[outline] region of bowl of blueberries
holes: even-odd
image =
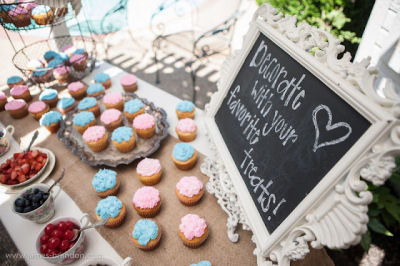
[[[60,188],[57,193],[47,192],[50,186],[46,184],[35,184],[23,190],[19,193],[14,201],[12,208],[12,211],[20,216],[25,219],[38,223],[44,223],[48,221],[53,217],[55,213],[54,204],[54,199],[59,195]]]

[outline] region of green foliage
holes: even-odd
[[[392,175],[385,185],[379,187],[375,186],[371,183],[368,183],[368,190],[372,192],[373,196],[373,200],[368,207],[369,207],[368,216],[369,216],[368,229],[376,233],[388,236],[389,237],[393,237],[393,233],[389,229],[400,226],[400,200],[399,196],[395,194],[396,189],[395,189],[394,185],[400,183],[400,158],[396,158],[396,162],[397,168],[393,171]],[[361,245],[367,251],[372,240],[371,233],[372,232],[368,231],[362,236]]]
[[[297,16],[298,22],[306,22],[311,25],[315,26],[330,32],[337,38],[341,40],[346,47],[347,50],[354,56],[360,42],[364,29],[369,17],[372,8],[375,1],[373,0],[256,0],[258,4],[268,3],[284,13]]]

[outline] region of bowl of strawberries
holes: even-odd
[[[8,158],[5,162],[0,165],[0,184],[4,186],[11,187],[16,187],[25,185],[30,183],[36,179],[42,174],[46,167],[48,163],[48,152],[44,149],[37,148],[27,151],[29,152],[22,152],[14,153],[12,157]]]

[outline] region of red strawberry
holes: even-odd
[[[42,165],[41,164],[37,164],[35,168],[35,171],[38,172],[39,172],[42,167]]]
[[[0,183],[5,184],[7,180],[6,175],[2,174],[0,174]]]
[[[11,178],[12,180],[16,179],[18,175],[16,171],[12,171],[11,174]]]
[[[22,165],[21,168],[22,171],[25,175],[29,173],[30,169],[30,165],[26,163]]]
[[[19,175],[17,178],[17,180],[21,183],[25,182],[27,180],[25,176],[26,175]]]
[[[35,158],[41,153],[37,150],[32,150],[34,151],[30,151],[33,158]]]

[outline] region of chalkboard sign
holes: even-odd
[[[249,52],[215,115],[215,122],[239,172],[270,235],[280,225],[366,131],[372,124],[314,75],[261,32]]]

